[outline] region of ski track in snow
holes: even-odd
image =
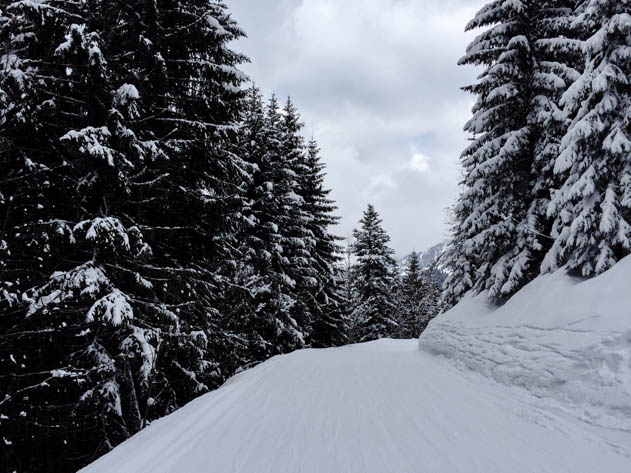
[[[597,471],[628,473],[631,469],[631,432],[592,425],[516,386],[506,386],[471,371],[462,369],[442,358],[418,349],[418,341],[382,341],[327,350],[305,350],[275,358],[233,378],[221,389],[197,399],[173,414],[158,421],[82,471],[86,473],[361,473],[508,473],[593,473]]]

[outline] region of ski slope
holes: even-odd
[[[387,340],[327,350],[306,350],[274,358],[229,380],[223,387],[196,400],[166,418],[161,419],[85,469],[84,473],[529,473],[630,473],[631,465],[631,258],[627,258],[611,271],[591,281],[578,282],[560,273],[539,278],[501,308],[489,308],[484,297],[469,297],[451,311],[435,320],[418,342]]]

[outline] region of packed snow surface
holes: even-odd
[[[225,386],[194,401],[166,418],[159,420],[87,468],[83,473],[527,473],[627,473],[631,472],[631,262],[629,258],[601,277],[581,283],[560,273],[539,278],[501,308],[488,308],[485,297],[468,298],[453,310],[435,320],[418,342],[386,340],[334,349],[301,351],[272,359],[231,379]]]

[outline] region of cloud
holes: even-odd
[[[275,92],[282,96],[291,95],[303,116],[307,136],[313,134],[319,142],[328,171],[327,182],[338,205],[342,220],[336,231],[342,236],[349,237],[367,204],[373,203],[381,215],[397,252],[402,255],[414,249],[423,249],[446,237],[445,208],[455,202],[461,177],[458,156],[467,143],[462,128],[469,116],[473,98],[460,91],[461,87],[474,81],[477,70],[455,65],[473,36],[462,32],[465,25],[484,1],[479,0],[234,0],[230,4],[234,17],[250,36],[234,46],[250,56],[253,62],[244,69],[266,93]]]
[[[428,172],[430,168],[430,164],[431,158],[427,157],[420,153],[416,151],[411,158],[409,164],[409,168],[417,172],[421,173]]]

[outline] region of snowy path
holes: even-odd
[[[306,350],[275,358],[235,377],[219,390],[204,396],[146,429],[83,471],[87,473],[476,473],[592,473],[600,471],[627,473],[631,472],[631,432],[591,425],[518,387],[505,386],[473,372],[458,369],[444,359],[418,349],[418,341],[385,341],[327,350]]]

